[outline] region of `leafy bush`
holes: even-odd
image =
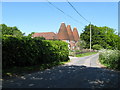
[[[43,37],[34,37],[34,39],[39,40],[45,40],[45,38]]]
[[[113,47],[111,46],[107,46],[107,49],[111,49],[111,51]]]
[[[119,56],[120,51],[118,50],[106,50],[102,49],[104,50],[99,51],[99,59],[101,63],[105,65],[109,68],[115,69],[119,69],[120,71],[120,54]]]
[[[96,44],[91,47],[95,50],[99,50],[103,48],[101,45]]]
[[[19,67],[35,65],[37,65],[45,63],[50,63],[54,62],[65,61],[69,59],[68,56],[69,52],[68,50],[68,46],[66,42],[60,41],[41,40],[37,38],[23,37],[20,38],[11,36],[4,36],[2,39],[2,52],[3,58],[2,56],[3,62],[2,61],[3,65],[3,69],[4,69],[16,66]]]
[[[86,42],[83,40],[78,40],[78,43],[77,41],[76,46],[80,48],[80,50],[85,48],[86,46]]]
[[[75,52],[81,52],[81,50],[75,50]]]

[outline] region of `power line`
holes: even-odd
[[[86,18],[82,16],[72,4],[67,0],[67,1],[72,8],[77,12],[80,17],[81,17],[86,21],[90,23]]]
[[[78,12],[76,8],[67,0],[67,1],[70,5],[77,13],[80,17],[81,17],[86,21],[89,23],[90,23],[90,52],[91,50],[91,33],[92,35],[91,30],[91,22],[90,22]]]
[[[68,2],[75,11],[85,20],[90,23],[90,52],[91,50],[91,22],[90,22],[79,13],[71,3],[67,0]],[[63,11],[57,7],[47,0],[49,4],[50,4],[56,8],[58,10],[72,19],[78,22],[79,22],[79,21],[75,19],[69,15],[67,14]],[[82,23],[82,24],[83,24],[84,23]],[[80,22],[80,23],[81,23],[81,22]]]
[[[78,21],[78,20],[75,19],[71,16],[67,14],[62,10],[60,9],[56,6],[47,0],[47,2],[58,10],[67,16],[75,21],[80,23],[83,24],[83,23]]]

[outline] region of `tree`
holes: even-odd
[[[106,48],[116,49],[118,44],[117,45],[118,41],[118,35],[115,34],[115,30],[113,28],[105,27],[107,26],[102,27],[98,27],[94,25],[91,25],[91,29],[92,37],[91,35],[92,40],[91,44],[92,46],[97,44],[102,46],[103,48],[108,49]],[[80,37],[81,37],[81,40],[84,40],[86,43],[86,48],[90,48],[90,25],[87,26],[86,25],[83,31],[83,32]]]
[[[17,37],[22,37],[24,33],[21,32],[16,26],[12,27],[8,27],[8,26],[4,24],[0,24],[1,29],[2,31],[2,35],[11,35]]]

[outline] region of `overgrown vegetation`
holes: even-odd
[[[34,38],[27,37],[23,37],[19,38],[19,37],[8,36],[4,36],[2,40],[2,51],[3,49],[2,54],[3,56],[2,57],[3,63],[2,61],[3,65],[2,63],[3,70],[6,69],[14,67],[22,67],[38,65],[43,64],[49,64],[55,62],[60,62],[69,60],[68,55],[69,54],[68,49],[68,44],[66,42],[60,41],[41,40]]]
[[[120,52],[119,50],[106,50],[102,49],[104,50],[99,51],[99,58],[100,62],[109,68],[114,69],[120,70],[120,54],[119,56]]]

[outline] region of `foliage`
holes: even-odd
[[[2,56],[3,62],[2,61],[3,65],[3,69],[14,67],[14,66],[19,67],[29,66],[34,65],[38,65],[46,63],[51,63],[57,61],[57,62],[62,61],[67,61],[69,59],[68,56],[69,52],[68,51],[68,44],[66,42],[60,41],[41,40],[35,38],[31,38],[26,36],[19,38],[20,37],[8,36],[4,36],[2,39],[2,47],[3,53],[2,51],[3,58]]]
[[[75,50],[75,52],[81,52],[81,50]]]
[[[86,45],[86,42],[83,40],[78,40],[78,43],[77,41],[76,47],[80,47],[80,49],[84,49]]]
[[[21,37],[25,34],[21,32],[16,26],[12,27],[8,27],[8,26],[4,24],[0,24],[0,27],[2,31],[2,35],[11,35],[17,37]]]
[[[96,44],[91,47],[95,50],[99,50],[103,48],[101,45]]]
[[[85,53],[77,54],[76,57],[82,57],[91,55],[96,54],[98,53],[96,52],[89,52]]]
[[[120,70],[120,54],[119,56],[120,51],[118,50],[108,50],[102,49],[104,50],[99,51],[99,59],[101,63],[105,65],[109,68],[116,69]]]
[[[46,40],[45,39],[44,37],[34,37],[34,39],[42,40]],[[33,38],[32,35],[36,32],[30,32],[32,33],[27,36]]]
[[[117,43],[118,47],[118,50],[120,50],[120,35],[118,38],[118,45]]]
[[[30,32],[32,33],[28,35],[28,37],[32,37],[32,35],[36,32]]]
[[[45,40],[45,38],[43,37],[34,37],[34,39],[39,40]]]
[[[101,45],[103,48],[108,49],[106,48],[111,49],[109,48],[113,49],[116,49],[118,46],[117,47],[118,43],[119,38],[117,34],[116,36],[115,30],[113,28],[105,27],[107,26],[102,27],[98,27],[94,25],[91,25],[91,33],[92,37],[91,35],[92,40],[91,45],[92,43],[92,46],[96,44]],[[83,32],[80,37],[81,37],[81,40],[84,40],[86,43],[86,48],[90,48],[90,25],[87,26],[86,25],[83,31]]]

